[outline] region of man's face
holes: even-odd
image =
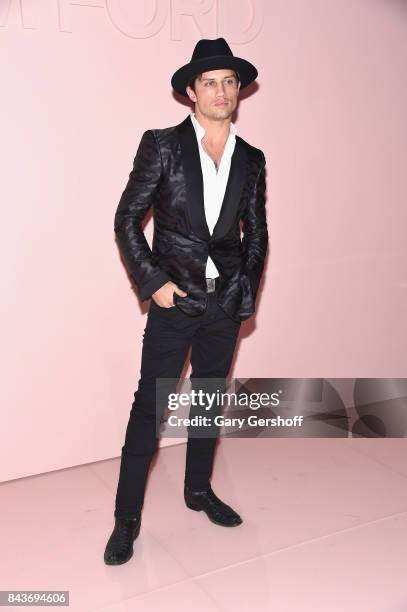
[[[188,86],[186,90],[189,97],[192,101],[196,103],[196,107],[203,116],[213,120],[222,120],[231,116],[237,105],[240,86],[232,69],[220,69],[203,73],[201,77],[197,77],[195,81],[195,92]]]

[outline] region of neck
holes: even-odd
[[[216,143],[223,142],[228,136],[230,132],[231,117],[230,116],[224,119],[213,120],[205,116],[200,113],[199,109],[195,108],[194,112],[196,118],[200,124],[205,130],[205,141],[209,143]]]

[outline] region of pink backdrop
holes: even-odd
[[[245,377],[406,377],[406,200],[407,16],[401,2],[310,0],[241,1],[229,0],[194,2],[100,0],[93,5],[64,1],[8,2],[0,2],[2,225],[2,401],[4,430],[1,447],[1,481],[119,456],[139,369],[142,333],[146,322],[146,309],[132,292],[114,240],[113,217],[143,130],[176,125],[191,109],[173,97],[169,79],[176,68],[187,62],[198,39],[225,36],[236,55],[246,57],[259,68],[258,90],[241,101],[235,120],[239,135],[266,152],[270,246],[255,319],[244,322],[231,375]],[[150,218],[146,230],[150,242],[154,223]]]

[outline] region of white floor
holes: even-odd
[[[212,483],[215,493],[239,512],[245,522],[236,528],[225,528],[211,523],[203,512],[194,512],[185,506],[182,495],[185,463],[185,444],[160,449],[149,476],[140,535],[134,545],[134,556],[122,566],[106,566],[103,561],[104,547],[114,525],[113,512],[120,459],[116,459],[1,484],[2,535],[1,590],[70,590],[70,610],[77,612],[184,611],[258,612],[407,612],[407,441],[403,439],[222,439],[218,446]]]

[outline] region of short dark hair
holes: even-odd
[[[199,73],[190,79],[188,83],[188,86],[191,87],[194,92],[195,92],[195,80],[198,78],[202,77],[202,74],[204,73]],[[232,70],[232,71],[236,78],[238,82],[239,84],[240,82],[240,76],[238,72],[234,70]]]

